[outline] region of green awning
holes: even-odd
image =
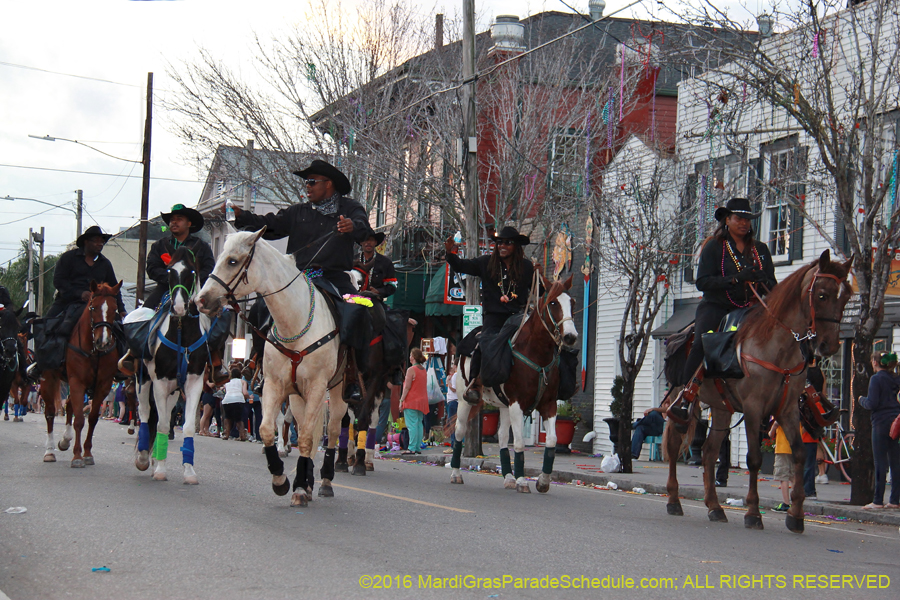
[[[425,303],[426,307],[425,311],[427,316],[458,316],[462,315],[462,305],[450,304],[445,304],[444,299],[446,271],[446,264],[443,264],[435,273],[430,283],[425,299]]]
[[[398,280],[398,284],[397,291],[389,299],[393,308],[409,310],[410,312],[422,314],[426,312],[425,299],[427,288],[427,283],[423,271],[419,270],[413,271],[397,271],[396,275]]]

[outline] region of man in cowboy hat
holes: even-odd
[[[489,336],[496,336],[510,317],[524,311],[531,291],[534,269],[532,262],[525,258],[523,247],[531,242],[529,237],[520,233],[513,227],[507,226],[493,236],[495,245],[492,253],[472,259],[462,259],[457,256],[458,246],[451,236],[445,243],[447,264],[456,272],[480,277],[482,281],[481,291],[483,312],[482,342]],[[480,352],[474,352],[469,370],[469,378],[472,382],[480,374]],[[466,393],[466,401],[477,402],[481,392],[480,385],[474,384]]]
[[[375,248],[383,243],[386,236],[383,232],[372,232],[360,243],[362,250],[355,266],[363,269],[369,273],[368,286],[364,291],[369,291],[375,293],[382,299],[387,298],[395,292],[397,287],[397,280],[393,262],[386,256],[376,252]]]
[[[304,180],[309,202],[294,204],[277,212],[261,216],[243,210],[237,206],[233,206],[235,213],[235,227],[240,230],[258,230],[266,226],[265,239],[277,239],[288,237],[287,252],[294,255],[297,267],[302,270],[321,270],[320,277],[331,283],[339,295],[356,293],[347,272],[352,269],[356,243],[362,242],[371,231],[365,209],[356,201],[346,196],[352,189],[350,182],[342,172],[327,162],[315,159],[308,168],[293,172]]]

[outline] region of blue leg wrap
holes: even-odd
[[[150,447],[149,440],[149,424],[141,422],[138,434],[138,451],[141,452],[145,451],[149,451]]]
[[[183,444],[180,449],[183,455],[183,463],[194,465],[194,442],[193,437],[184,437],[183,440]]]

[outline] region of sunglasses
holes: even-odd
[[[328,181],[325,179],[320,180],[318,179],[306,179],[305,182],[306,186],[311,187],[323,182]]]
[[[497,240],[496,243],[500,245],[515,245],[515,241],[506,239],[500,239],[502,240]]]

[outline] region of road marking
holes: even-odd
[[[431,507],[444,509],[457,512],[466,513],[474,513],[475,511],[466,510],[427,502],[394,495],[368,490],[344,485],[332,483],[332,486],[351,490],[373,494],[393,499],[400,500],[423,505]]]

